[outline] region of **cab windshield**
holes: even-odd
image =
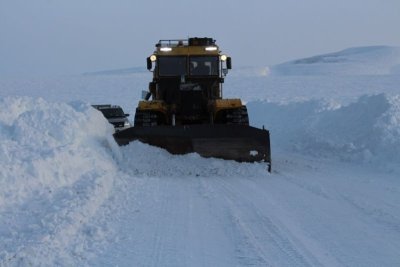
[[[177,76],[186,75],[187,73],[187,58],[184,56],[167,56],[163,57],[159,57],[158,62],[158,71],[160,76]]]
[[[160,76],[180,76],[189,74],[188,67],[189,65],[190,69],[190,76],[219,76],[219,56],[193,56],[189,57],[189,62],[187,56],[164,56],[158,58],[158,72]]]
[[[193,56],[191,57],[190,58],[190,74],[193,76],[211,76],[218,75],[219,65],[219,58],[215,56],[214,57],[204,56]]]

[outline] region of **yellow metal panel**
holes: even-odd
[[[167,111],[167,107],[164,101],[155,100],[153,101],[139,101],[138,108],[140,110],[152,110],[156,111],[165,112]]]
[[[238,108],[242,107],[242,103],[240,99],[217,99],[216,101],[215,99],[214,106],[215,110],[228,109],[234,108]]]

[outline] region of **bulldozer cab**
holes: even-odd
[[[153,99],[166,101],[167,104],[174,104],[186,94],[190,91],[201,91],[202,97],[205,101],[211,99],[220,99],[222,95],[223,72],[222,69],[227,67],[223,63],[227,60],[227,56],[221,54],[218,47],[212,38],[190,38],[187,40],[160,40],[156,45],[156,49],[153,54],[147,60],[148,69],[153,72],[153,80],[150,85],[150,89]],[[199,92],[193,94],[199,94]]]

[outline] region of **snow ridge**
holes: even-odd
[[[400,100],[399,96],[388,96],[384,94],[361,96],[357,101],[344,106],[324,100],[309,100],[301,102],[282,104],[256,101],[248,103],[252,124],[259,127],[264,125],[273,130],[271,134],[272,146],[282,147],[313,155],[329,157],[338,157],[345,160],[385,165],[390,164],[396,165],[400,163],[400,158],[396,156],[400,150]],[[256,114],[263,114],[262,118]]]
[[[0,227],[1,239],[0,266],[35,266],[76,265],[81,260],[90,257],[88,249],[96,239],[100,244],[105,237],[101,228],[88,223],[109,195],[118,172],[109,151],[107,137],[113,130],[100,114],[89,105],[79,102],[67,104],[46,102],[45,100],[25,97],[8,97],[0,100],[0,169],[0,210],[1,218]]]

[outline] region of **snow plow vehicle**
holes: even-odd
[[[267,162],[269,172],[271,168],[271,159],[269,131],[249,126],[249,119],[246,107],[240,99],[223,99],[222,85],[228,72],[232,67],[231,58],[221,52],[214,39],[195,37],[181,40],[161,40],[156,44],[156,48],[153,54],[147,58],[147,69],[153,73],[153,78],[149,85],[148,91],[143,91],[143,100],[138,103],[134,119],[134,126],[115,133],[114,138],[119,145],[125,145],[132,141],[137,140],[155,146],[163,148],[173,154],[183,154],[195,152],[204,157],[212,157],[245,162]]]

